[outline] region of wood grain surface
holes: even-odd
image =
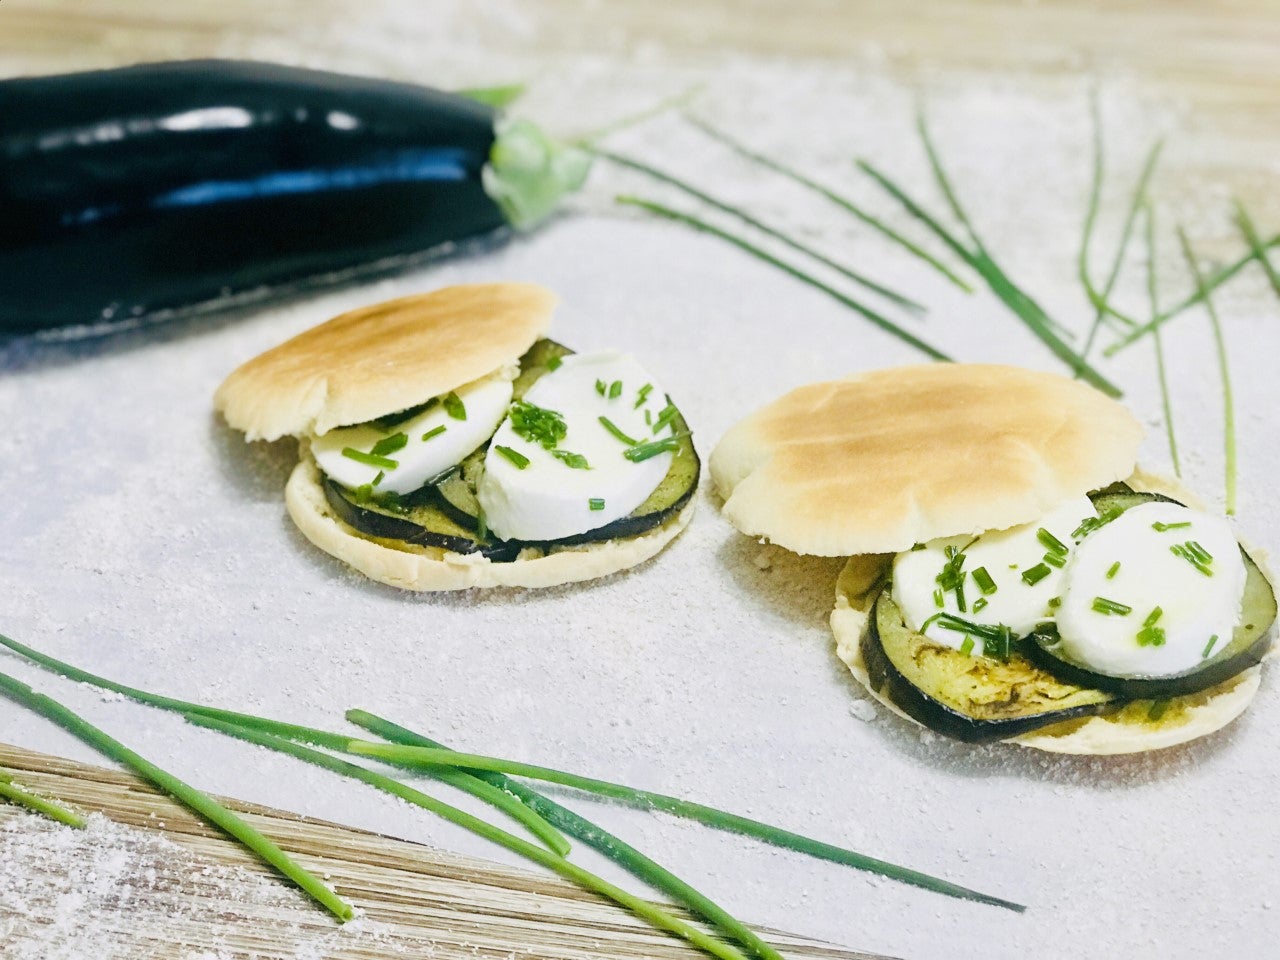
[[[163,894],[169,905],[160,918],[127,909],[93,919],[117,926],[126,956],[162,960],[191,957],[193,949],[206,948],[221,960],[290,960],[299,954],[337,960],[372,960],[379,957],[486,958],[644,958],[675,960],[703,955],[682,941],[654,929],[622,909],[558,878],[507,868],[420,845],[233,800],[223,801],[310,869],[322,875],[376,926],[375,935],[354,934],[327,942],[322,952],[300,952],[298,942],[331,938],[337,924],[302,894],[264,902],[253,892],[271,870],[185,808],[129,775],[0,744],[0,765],[30,790],[143,831],[159,831],[202,866],[234,868],[239,881],[214,883],[187,858],[136,857],[118,884]],[[877,960],[871,954],[855,953],[770,930],[761,932],[796,960]],[[0,932],[10,930],[4,957],[41,935],[41,925],[25,915],[27,904],[0,901]],[[37,815],[0,801],[0,826]],[[5,863],[5,833],[0,828],[0,863]]]

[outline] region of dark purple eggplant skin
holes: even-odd
[[[256,62],[205,60],[148,64],[116,69],[0,81],[0,332],[22,332],[72,325],[89,325],[284,296],[316,286],[395,269],[445,245],[501,233],[508,221],[483,189],[480,175],[494,141],[494,110],[467,97],[409,84]]]

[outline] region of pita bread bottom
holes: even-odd
[[[480,556],[459,554],[435,547],[413,545],[394,540],[374,538],[351,527],[333,514],[321,486],[319,469],[309,455],[305,455],[293,471],[286,486],[285,499],[290,518],[313,544],[374,580],[403,589],[417,591],[441,591],[503,586],[540,588],[599,578],[634,566],[656,555],[686,527],[695,508],[692,498],[678,514],[651,531],[636,537],[560,549],[548,554],[505,562],[494,562]]]
[[[1182,744],[1218,730],[1239,716],[1253,699],[1260,682],[1260,666],[1255,666],[1203,692],[1173,699],[1158,722],[1147,719],[1148,703],[1143,701],[1108,715],[1065,721],[1004,741],[1045,751],[1068,754],[1107,755],[1149,751]],[[880,578],[892,560],[892,555],[866,555],[851,558],[837,579],[835,608],[831,615],[831,625],[836,638],[836,654],[875,699],[901,718],[919,724],[883,695],[873,689],[861,651],[861,639],[866,628],[871,606],[879,591]]]

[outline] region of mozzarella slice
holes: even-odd
[[[1060,595],[1064,568],[1045,561],[1050,550],[1041,539],[1042,528],[1070,551],[1074,544],[1072,533],[1084,519],[1098,516],[1089,498],[1081,497],[1064,504],[1039,521],[974,537],[965,535],[931,541],[919,549],[899,553],[894,563],[892,595],[910,628],[923,634],[943,646],[964,649],[967,634],[932,619],[943,611],[977,624],[1009,627],[1014,637],[1025,636],[1039,623],[1053,616],[1050,600]],[[965,610],[960,609],[956,592],[942,590],[936,580],[948,562],[947,547],[963,552]],[[986,593],[973,573],[983,569],[996,589]],[[969,647],[974,654],[982,653],[982,643],[979,639]]]
[[[1246,571],[1235,536],[1226,520],[1170,503],[1152,502],[1133,507],[1082,541],[1064,573],[1064,594],[1057,618],[1061,654],[1101,674],[1129,677],[1163,677],[1191,670],[1229,642],[1240,617]],[[1186,551],[1189,543],[1197,545],[1213,560],[1198,565],[1173,550]],[[1161,633],[1142,634],[1148,624]],[[1110,614],[1098,611],[1096,605],[1114,610]]]
[[[492,435],[507,412],[512,395],[511,369],[474,382],[455,391],[466,419],[453,416],[459,409],[452,403],[434,402],[427,409],[404,421],[384,429],[371,423],[333,430],[312,440],[311,451],[321,470],[338,483],[351,489],[374,483],[380,473],[384,475],[376,486],[376,492],[410,493],[459,463]],[[363,462],[343,452],[347,450],[368,455],[378,443],[401,434],[406,438],[405,446],[386,453],[385,458],[395,466]]]
[[[560,367],[537,380],[523,400],[560,415],[567,430],[553,450],[585,457],[590,469],[573,468],[540,442],[520,434],[510,418],[500,426],[486,455],[485,470],[476,492],[490,530],[501,538],[537,541],[558,540],[593,530],[629,514],[651,494],[667,473],[674,453],[667,451],[636,463],[623,456],[630,443],[617,437],[601,421],[602,416],[631,440],[644,442],[674,435],[669,423],[654,431],[668,400],[660,384],[631,356],[615,351],[565,356]],[[515,459],[503,454],[501,446],[515,452]]]

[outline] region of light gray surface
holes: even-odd
[[[364,581],[306,543],[285,517],[280,492],[294,456],[290,443],[247,446],[210,413],[212,390],[238,362],[343,308],[455,281],[517,279],[547,283],[564,297],[551,334],[580,349],[618,345],[650,363],[683,407],[704,457],[727,426],[748,410],[798,383],[918,358],[831,301],[705,238],[659,224],[601,215],[618,186],[641,187],[602,172],[577,214],[493,254],[234,320],[193,323],[81,344],[10,343],[0,347],[0,585],[5,633],[122,681],[179,696],[335,728],[349,706],[375,710],[462,748],[508,754],[714,803],[1030,903],[1026,916],[948,900],[658,817],[584,803],[582,807],[747,919],[907,958],[1075,956],[1089,943],[1117,956],[1263,956],[1280,932],[1273,890],[1277,864],[1275,739],[1280,707],[1272,675],[1249,713],[1226,731],[1192,746],[1143,757],[1083,760],[948,743],[869,708],[833,653],[826,622],[838,560],[802,559],[756,545],[727,527],[705,488],[692,527],[653,563],[602,582],[546,591],[413,596]],[[953,96],[940,123],[994,246],[1064,320],[1083,330],[1088,318],[1072,272],[1085,172],[1078,87],[1043,106],[1029,94],[971,89]],[[503,855],[471,837],[366,789],[33,670],[6,655],[0,667],[65,700],[171,771],[211,790],[493,858]],[[818,232],[842,256],[916,292],[934,309],[919,331],[960,358],[1060,367],[987,295],[960,296],[829,212],[709,154],[688,131],[667,120],[628,137],[631,147],[720,181],[723,188]],[[1241,529],[1270,546],[1280,517],[1269,489],[1278,469],[1275,305],[1252,274],[1225,298],[1241,425]],[[708,96],[748,130],[782,85],[877,126],[878,138],[860,143],[928,193],[906,122],[906,94],[877,80],[771,67],[738,112],[722,106],[742,92],[743,73]],[[1220,404],[1204,318],[1188,314],[1168,340],[1187,482],[1211,498],[1221,495]],[[1166,463],[1150,349],[1140,346],[1107,366],[1151,430],[1144,459],[1158,469]],[[783,119],[765,141],[813,133],[796,155],[843,181],[848,135],[809,120]],[[16,744],[88,761],[93,754],[41,720],[0,702],[0,737]],[[1117,167],[1129,181],[1143,124],[1126,122]],[[1110,248],[1122,197],[1117,189],[1099,250]],[[568,116],[567,98],[536,100],[551,115]],[[1168,260],[1169,287],[1183,285],[1177,260]],[[1122,122],[1141,111],[1119,98]],[[1019,197],[1041,198],[1033,219]]]

